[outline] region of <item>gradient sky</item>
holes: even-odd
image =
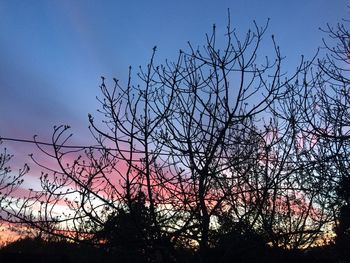
[[[157,61],[162,62],[167,58],[171,60],[175,59],[179,49],[186,49],[188,40],[196,46],[204,43],[205,33],[210,32],[213,23],[217,25],[219,35],[224,32],[227,22],[227,9],[230,8],[233,26],[242,34],[252,27],[253,20],[262,25],[270,18],[270,26],[265,38],[266,44],[270,47],[270,36],[274,34],[283,54],[286,58],[286,70],[293,71],[303,53],[308,59],[313,56],[320,45],[325,34],[320,31],[318,27],[325,27],[326,23],[335,24],[343,18],[349,17],[348,0],[177,0],[138,0],[120,1],[95,0],[0,0],[0,136],[29,139],[37,133],[43,140],[51,135],[53,125],[70,124],[78,142],[84,143],[86,137],[88,124],[87,113],[95,113],[98,106],[95,98],[99,93],[100,75],[110,80],[114,77],[122,81],[126,79],[129,64],[136,69],[140,65],[146,65],[151,54],[153,46],[158,46]],[[267,54],[271,51],[267,48],[260,51]]]

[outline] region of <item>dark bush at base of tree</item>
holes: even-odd
[[[134,256],[130,249],[128,256],[124,253],[119,254],[116,252],[111,253],[103,249],[89,246],[85,246],[74,244],[70,242],[56,242],[54,241],[48,242],[38,238],[30,239],[29,238],[20,240],[0,249],[0,261],[14,263],[18,262],[39,263],[43,262],[86,263],[104,262],[109,263],[113,262],[124,263],[151,262],[162,262],[193,263],[197,262],[218,263],[227,263],[231,262],[240,263],[318,263],[335,263],[339,262],[335,247],[329,246],[304,250],[291,250],[277,249],[269,247],[263,247],[253,242],[248,242],[234,243],[238,246],[230,249],[218,248],[208,249],[208,257],[203,261],[198,253],[193,251],[179,248],[175,250],[177,258],[165,259],[156,254],[144,254],[143,258]]]
[[[61,262],[67,263],[74,262],[98,262],[99,258],[104,258],[105,254],[97,249],[92,247],[87,247],[63,241],[53,241],[49,242],[39,238],[25,238],[12,243],[4,247],[0,251],[0,256],[1,262]],[[8,261],[4,260],[8,258]]]

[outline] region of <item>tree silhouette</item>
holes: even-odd
[[[349,160],[347,156],[349,151],[350,142],[349,129],[349,119],[350,109],[349,105],[350,99],[349,95],[350,90],[349,67],[350,62],[349,57],[350,37],[350,33],[347,28],[349,21],[344,21],[344,24],[339,24],[334,28],[329,25],[325,31],[335,43],[329,44],[324,40],[324,44],[328,52],[326,57],[318,63],[320,69],[319,80],[322,84],[321,88],[320,97],[322,104],[325,108],[320,114],[322,119],[321,126],[317,126],[317,131],[324,140],[328,142],[328,149],[332,156],[333,163],[332,168],[336,171],[333,179],[336,183],[335,188],[336,225],[335,230],[337,236],[335,241],[342,259],[346,259],[349,257],[350,225],[350,191],[349,184],[350,180],[349,167]],[[323,133],[319,130],[323,127]]]
[[[12,205],[18,199],[14,195],[20,187],[24,180],[24,176],[29,172],[29,166],[26,164],[16,173],[12,171],[9,165],[10,160],[13,158],[13,155],[9,154],[5,147],[0,154],[0,209],[1,207],[0,214],[0,224],[7,220],[9,215],[10,210]],[[2,141],[0,137],[0,145],[1,147]]]
[[[47,234],[100,248],[126,262],[164,262],[192,260],[199,262],[228,261],[234,257],[241,261],[259,262],[260,256],[264,258],[272,246],[276,251],[309,247],[322,238],[329,224],[336,221],[337,245],[344,252],[348,237],[350,203],[348,165],[348,100],[349,96],[347,70],[336,65],[335,58],[347,63],[349,36],[344,26],[339,25],[337,30],[329,29],[330,37],[341,40],[336,49],[328,48],[331,54],[319,62],[316,74],[311,62],[301,61],[295,71],[288,75],[283,70],[283,57],[273,37],[271,42],[274,58],[262,58],[259,49],[267,27],[254,24],[254,30],[248,31],[242,41],[229,22],[223,42],[218,36],[214,25],[212,34],[207,35],[204,46],[196,48],[190,43],[188,51],[180,51],[176,61],[157,65],[155,61],[156,51],[154,47],[149,64],[135,73],[129,67],[129,77],[126,83],[113,79],[112,84],[102,76],[99,115],[89,115],[90,131],[97,144],[89,146],[73,146],[70,142],[69,126],[55,126],[50,143],[42,143],[35,137],[34,142],[43,156],[31,155],[32,161],[43,169],[40,178],[41,190],[32,190],[25,198],[8,202],[14,189],[28,170],[24,169],[5,186],[6,191],[1,200],[7,204],[4,208],[7,221],[24,223]],[[8,170],[5,165],[11,157],[5,153],[0,156],[0,175],[6,177]]]
[[[115,254],[122,260],[132,262],[150,262],[150,256],[154,253],[153,249],[154,245],[152,242],[155,238],[156,232],[153,226],[150,210],[146,205],[145,196],[141,191],[131,203],[130,211],[122,208],[118,210],[116,214],[110,215],[103,227],[95,236],[98,240],[102,240],[103,246],[105,246],[108,252]]]

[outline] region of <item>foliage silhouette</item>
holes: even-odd
[[[122,262],[151,262],[152,258],[169,256],[166,250],[170,250],[170,242],[163,237],[161,244],[154,243],[156,232],[152,223],[149,207],[146,206],[146,201],[144,193],[140,192],[131,203],[130,210],[126,210],[125,208],[120,208],[116,213],[109,216],[102,229],[96,234],[95,238],[98,240],[102,240],[102,247],[109,253],[116,255]],[[168,258],[167,262],[170,262]]]

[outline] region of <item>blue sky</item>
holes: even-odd
[[[274,34],[283,54],[286,58],[286,71],[292,71],[303,53],[308,59],[313,56],[326,35],[320,31],[318,27],[325,27],[326,23],[334,24],[349,16],[349,0],[215,0],[172,0],[107,1],[71,0],[0,0],[0,136],[29,139],[36,133],[45,140],[51,134],[53,125],[60,124],[70,124],[78,141],[83,143],[87,132],[88,122],[87,113],[95,114],[98,107],[95,97],[99,95],[100,75],[111,80],[114,76],[122,81],[126,79],[129,64],[136,69],[140,65],[146,65],[154,46],[158,46],[157,61],[162,62],[167,58],[171,60],[175,59],[179,49],[186,49],[188,40],[196,46],[204,43],[206,33],[210,31],[213,24],[217,24],[219,35],[224,32],[227,22],[227,9],[230,8],[232,24],[242,34],[252,26],[253,19],[262,26],[270,17],[270,26],[265,38],[266,47],[271,47],[270,35]],[[260,50],[263,56],[270,54],[270,48]]]

